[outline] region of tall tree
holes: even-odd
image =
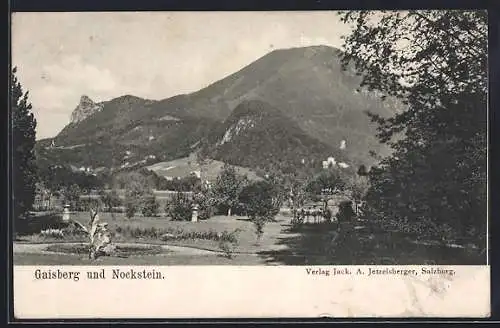
[[[17,68],[14,67],[11,72],[10,81],[10,94],[12,121],[12,173],[13,195],[14,206],[13,210],[14,220],[22,218],[33,205],[37,172],[35,160],[35,154],[34,149],[36,137],[36,120],[32,112],[32,107],[28,97],[28,91],[24,92],[20,82],[16,76]]]
[[[239,197],[240,201],[244,204],[248,216],[255,226],[255,231],[258,241],[264,232],[264,227],[267,222],[272,221],[279,211],[279,206],[277,206],[273,200],[276,196],[277,190],[270,181],[265,180],[251,183],[243,188]]]
[[[406,106],[389,119],[370,114],[373,121],[379,124],[379,138],[381,142],[390,144],[394,150],[393,154],[381,161],[380,165],[369,173],[371,186],[366,195],[366,213],[383,221],[409,225],[425,222],[427,231],[434,228],[437,234],[451,224],[456,237],[471,237],[483,247],[485,234],[486,215],[487,91],[487,11],[440,10],[411,11],[370,11],[340,12],[343,22],[354,25],[352,32],[345,37],[343,60],[344,69],[353,68],[362,76],[361,86],[373,91],[381,91],[383,99],[387,95],[399,97]]]
[[[215,183],[211,190],[211,192],[217,203],[227,208],[227,215],[230,216],[232,210],[238,203],[238,199],[240,192],[245,185],[247,180],[246,177],[240,175],[236,172],[235,168],[225,163],[221,171],[217,178]]]

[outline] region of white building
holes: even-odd
[[[328,161],[322,161],[322,165],[323,169],[328,169],[329,165]]]
[[[348,164],[341,162],[337,164],[339,165],[338,166],[342,168],[347,168],[350,166]]]
[[[346,141],[344,140],[342,140],[340,144],[340,149],[346,149]]]

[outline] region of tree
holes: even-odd
[[[152,192],[149,186],[147,178],[142,174],[138,172],[130,172],[122,176],[117,177],[115,180],[115,184],[121,184],[126,188],[125,195],[125,199],[126,215],[129,219],[134,216],[137,210],[142,210],[141,206],[143,205],[145,197],[150,196]]]
[[[346,187],[350,192],[352,200],[354,204],[354,214],[359,215],[360,206],[369,188],[369,180],[367,176],[361,175],[359,176],[355,176],[350,178],[347,183],[348,186]]]
[[[322,171],[311,180],[306,187],[306,191],[314,195],[319,195],[325,193],[325,192],[331,194],[341,191],[345,189],[345,183],[340,174],[334,169],[329,169],[331,170]]]
[[[357,173],[360,176],[367,176],[368,174],[368,172],[366,166],[363,164],[359,166]]]
[[[425,222],[427,230],[442,231],[444,226],[452,225],[455,235],[462,238],[471,237],[484,247],[486,218],[487,86],[487,11],[440,10],[424,11],[411,11],[381,12],[361,11],[340,13],[343,22],[353,24],[353,30],[345,39],[343,62],[344,68],[354,67],[362,77],[361,86],[382,93],[383,99],[387,95],[399,98],[405,106],[392,117],[386,118],[370,114],[373,121],[379,124],[379,140],[393,147],[393,153],[381,161],[369,174],[371,186],[366,194],[366,206],[367,214],[382,221],[408,226]]]
[[[188,221],[191,219],[192,215],[193,202],[191,198],[185,194],[181,192],[177,192],[170,202],[166,206],[165,210],[167,214],[172,220],[177,221]]]
[[[157,201],[155,196],[152,194],[145,197],[142,210],[142,214],[146,217],[150,217],[155,216],[158,214],[159,205]]]
[[[132,218],[135,214],[137,210],[138,205],[137,200],[133,198],[129,195],[127,195],[125,199],[125,214],[128,219]]]
[[[275,196],[276,191],[273,187],[272,184],[267,181],[257,181],[247,186],[242,190],[239,198],[240,202],[244,204],[247,214],[252,222],[253,222],[256,230],[257,240],[260,240],[263,233],[263,229],[265,224],[273,219],[279,210],[272,201]]]
[[[63,193],[65,202],[66,202],[74,209],[79,206],[79,200],[81,195],[81,191],[80,187],[76,184],[72,184],[67,188],[64,189]]]
[[[37,179],[37,171],[35,161],[35,154],[34,149],[36,137],[36,120],[32,112],[32,106],[28,99],[29,94],[28,91],[24,92],[22,87],[16,76],[17,68],[15,67],[11,70],[10,81],[10,95],[12,134],[12,174],[13,196],[13,217],[15,221],[25,216],[27,212],[33,205],[35,193],[35,186]]]
[[[231,214],[231,210],[238,204],[238,200],[239,194],[242,189],[246,183],[247,179],[244,177],[237,174],[235,168],[225,163],[211,191],[213,196],[215,197],[219,206],[224,206],[227,210],[227,215],[230,216]]]
[[[107,192],[103,190],[100,191],[100,196],[102,201],[104,205],[108,210],[109,212],[113,212],[113,207],[116,207],[121,205],[121,201],[117,192],[114,188],[109,192]]]

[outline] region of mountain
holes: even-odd
[[[72,113],[71,117],[70,124],[75,124],[81,121],[97,112],[102,110],[103,106],[99,103],[100,104],[96,103],[86,95],[82,95],[80,101],[78,105]]]
[[[236,72],[194,93],[179,95],[161,100],[148,100],[128,95],[97,104],[84,100],[85,106],[78,105],[75,118],[53,139],[57,147],[46,147],[48,141],[40,141],[43,156],[95,166],[120,166],[129,163],[141,163],[147,155],[165,161],[186,156],[203,145],[209,155],[241,165],[254,161],[246,157],[258,156],[261,164],[271,160],[270,156],[288,158],[288,152],[295,152],[294,160],[300,157],[330,153],[334,155],[343,139],[347,146],[343,153],[349,161],[370,165],[375,161],[368,153],[372,150],[383,155],[390,151],[387,147],[378,143],[375,137],[376,125],[371,123],[365,112],[370,111],[385,117],[392,115],[403,106],[389,96],[383,102],[379,94],[359,88],[360,78],[352,68],[345,71],[340,68],[340,50],[325,46],[310,47],[275,50]],[[234,135],[229,142],[217,143],[228,130],[235,131],[238,127],[246,129],[245,118],[252,118],[255,126],[243,134]],[[244,150],[235,151],[239,147]]]
[[[272,168],[285,169],[290,167],[311,166],[320,166],[322,161],[332,155],[340,161],[347,161],[346,156],[339,150],[310,136],[301,129],[298,123],[267,103],[259,100],[245,100],[236,107],[231,114],[218,129],[212,131],[207,140],[202,151],[207,157],[222,161],[230,164],[265,170]]]
[[[352,68],[346,71],[342,70],[339,57],[341,51],[332,47],[322,46],[275,50],[233,74],[197,92],[175,99],[175,105],[172,104],[173,99],[168,99],[154,105],[159,109],[175,109],[199,117],[215,118],[220,121],[226,119],[237,105],[246,100],[261,100],[278,109],[288,117],[296,121],[307,134],[321,141],[335,146],[340,144],[341,140],[346,140],[351,158],[369,164],[373,162],[369,155],[371,149],[383,154],[388,154],[388,148],[380,144],[375,137],[376,125],[371,123],[365,112],[370,111],[385,117],[392,116],[397,109],[402,107],[401,103],[388,96],[384,102],[378,92],[370,92],[359,87],[361,79]]]

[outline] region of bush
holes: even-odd
[[[159,205],[154,195],[150,195],[152,196],[148,196],[145,198],[142,210],[142,214],[146,217],[152,217],[157,215],[158,213]]]
[[[324,216],[325,222],[331,222],[332,220],[332,211],[328,208],[327,207],[324,211]]]
[[[104,209],[110,212],[112,212],[114,208],[118,207],[122,205],[122,202],[116,190],[112,190],[110,193],[103,191],[100,192],[101,199],[104,205]]]
[[[230,233],[226,231],[219,235],[218,233],[217,237],[219,238],[219,247],[224,253],[225,257],[229,258],[229,259],[233,258],[233,254],[236,249],[238,245],[238,235],[241,230],[237,229]]]
[[[264,232],[264,229],[263,231],[266,221],[267,220],[263,217],[255,217],[252,221],[254,225],[255,229],[255,233],[257,238],[257,241],[261,241],[260,240]]]
[[[170,216],[172,220],[179,221],[187,221],[191,220],[192,215],[193,201],[186,195],[182,193],[178,192],[172,199],[169,204],[167,204],[165,211],[167,214],[167,216]]]
[[[356,215],[352,207],[352,202],[350,201],[342,201],[339,205],[339,211],[336,216],[338,221],[340,222],[344,222],[352,220]]]
[[[137,209],[137,205],[135,201],[131,199],[128,199],[125,204],[125,213],[126,217],[130,219],[131,218],[135,215]]]
[[[259,181],[251,184],[244,188],[240,194],[240,202],[245,205],[246,211],[248,215],[255,227],[255,231],[258,242],[262,236],[264,225],[269,221],[273,220],[274,216],[279,212],[279,208],[276,208],[276,204],[272,201],[276,195],[276,191],[272,184],[267,181]]]
[[[198,209],[198,219],[203,220],[204,220],[208,219],[216,214],[215,200],[206,193],[196,193],[195,196],[194,201],[199,205]]]

